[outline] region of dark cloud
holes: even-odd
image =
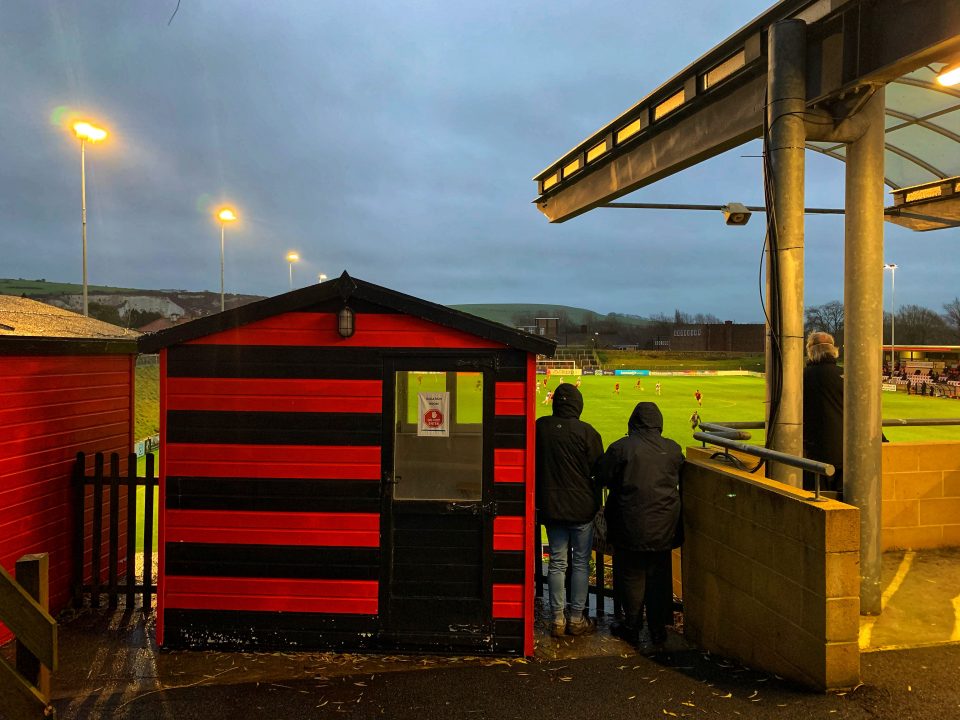
[[[578,0],[552,5],[502,0],[480,3],[414,2],[183,2],[172,24],[166,24],[176,2],[118,3],[113,0],[39,0],[0,5],[0,62],[5,69],[3,166],[0,175],[1,275],[78,281],[80,273],[78,144],[49,120],[54,108],[68,106],[102,119],[113,132],[108,143],[89,149],[90,281],[125,286],[217,289],[220,235],[211,210],[223,201],[237,204],[242,221],[227,230],[226,271],[228,290],[272,295],[287,289],[286,250],[299,249],[298,284],[347,269],[359,277],[439,302],[554,302],[643,315],[682,309],[741,320],[762,318],[757,282],[763,231],[762,215],[745,228],[726,228],[715,214],[599,210],[562,225],[549,225],[530,203],[536,192],[530,176],[766,8],[766,0],[741,1],[735,15],[722,3],[690,0],[679,15],[675,3],[648,3],[642,10],[604,0]],[[756,142],[635,193],[636,201],[761,204],[760,163]],[[950,298],[949,264],[935,258],[952,255],[958,231],[922,235],[925,252],[916,257],[917,236],[887,227],[889,256],[902,264],[897,297],[936,308]],[[807,300],[817,304],[842,297],[843,231],[840,218],[811,218],[807,226]],[[842,164],[817,156],[808,160],[808,205],[840,205],[843,191]]]

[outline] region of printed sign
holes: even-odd
[[[890,383],[882,383],[882,391],[889,392],[897,392],[897,385]]]
[[[616,375],[633,376],[650,376],[650,370],[619,369],[614,371]]]
[[[449,398],[450,392],[420,392],[418,396],[418,428],[417,433],[418,437],[449,437],[449,409],[450,405]]]

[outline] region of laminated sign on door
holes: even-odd
[[[449,437],[449,392],[422,392],[418,394],[419,402],[418,427],[417,435],[421,437],[431,436],[442,437]]]

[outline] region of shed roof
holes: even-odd
[[[340,277],[209,316],[141,337],[139,343],[141,352],[152,353],[169,346],[235,328],[282,313],[298,311],[331,299],[340,299],[345,305],[355,300],[368,302],[525,351],[552,356],[556,347],[555,341],[512,328],[495,322],[395,291],[352,277],[345,270]]]
[[[16,296],[0,295],[0,352],[7,354],[14,353],[37,354],[71,354],[75,353],[94,354],[136,353],[136,341],[140,333],[35,300]]]

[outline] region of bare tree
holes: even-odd
[[[928,308],[916,305],[907,305],[899,307],[896,315],[896,336],[897,344],[918,345],[945,343],[950,341],[952,333],[950,328],[942,316]]]
[[[829,333],[834,336],[835,341],[838,346],[842,345],[843,341],[844,315],[844,307],[841,302],[834,300],[819,306],[810,306],[805,309],[805,334],[814,331],[821,331]]]
[[[717,316],[710,313],[698,313],[693,316],[693,322],[697,324],[721,324],[722,322]]]
[[[954,340],[960,339],[960,298],[955,297],[953,300],[943,305],[945,313],[943,317],[946,323],[954,334]]]

